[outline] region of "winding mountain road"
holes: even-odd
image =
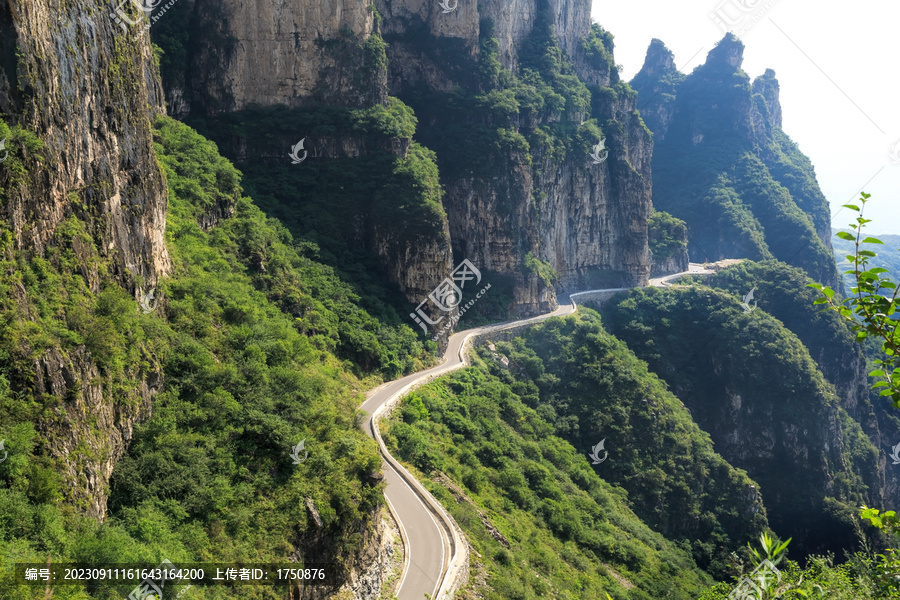
[[[575,298],[582,295],[624,291],[631,288],[610,288],[573,293],[556,310],[539,316],[476,328],[456,333],[451,336],[441,364],[382,385],[370,391],[361,409],[370,415],[364,430],[377,441],[384,460],[383,469],[387,484],[385,495],[390,509],[399,524],[405,550],[405,562],[397,595],[400,600],[421,600],[427,597],[442,600],[450,583],[449,572],[458,567],[464,548],[451,518],[425,488],[389,454],[379,433],[377,423],[379,415],[413,388],[466,365],[466,352],[469,341],[476,336],[539,322],[548,318],[573,314],[577,309]],[[690,274],[712,273],[701,264],[691,263],[688,271],[649,280],[649,286],[667,286],[671,280]]]

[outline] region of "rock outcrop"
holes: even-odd
[[[61,244],[76,257],[74,267],[92,293],[100,292],[99,259],[107,266],[106,275],[139,297],[172,269],[164,241],[167,194],[165,180],[154,155],[149,122],[162,108],[161,90],[148,35],[141,27],[126,27],[116,22],[111,11],[98,10],[95,2],[78,0],[62,3],[51,0],[11,0],[0,5],[0,81],[0,109],[7,124],[25,133],[4,141],[10,157],[0,168],[0,228],[10,228],[16,251],[35,258],[48,258],[53,268],[59,268],[57,253]],[[93,356],[82,346],[67,351],[54,346],[40,351],[21,347],[32,369],[14,372],[13,389],[31,390],[51,416],[35,426],[45,433],[43,451],[53,458],[67,485],[66,499],[85,513],[101,519],[105,516],[109,476],[131,435],[133,424],[149,414],[152,396],[161,384],[160,370],[147,355],[145,372],[130,374],[140,383],[131,389],[119,390],[116,398]],[[29,298],[23,286],[13,292],[27,319],[38,319],[28,307],[41,299]],[[75,223],[87,236],[59,236],[63,225]],[[40,141],[29,146],[27,139]]]
[[[179,118],[191,114],[216,114],[241,110],[253,105],[299,107],[317,103],[358,107],[384,102],[383,66],[374,61],[363,43],[375,30],[376,14],[366,3],[343,0],[333,3],[307,2],[291,3],[256,0],[237,2],[226,0],[181,0],[153,26],[152,33],[191,30],[191,36],[186,42],[184,63],[167,62],[172,68],[164,71],[169,113]]]
[[[0,73],[0,111],[14,124],[34,133],[44,144],[42,151],[28,153],[11,141],[6,148],[14,155],[21,154],[27,175],[13,184],[9,170],[0,170],[0,187],[4,189],[0,217],[9,223],[16,235],[16,245],[43,254],[60,222],[72,216],[82,219],[103,253],[113,257],[119,280],[131,285],[136,277],[151,286],[171,268],[164,241],[167,196],[163,176],[153,156],[150,119],[163,105],[148,36],[139,28],[123,31],[108,12],[97,11],[94,3],[83,0],[60,4],[51,0],[11,0],[0,7],[0,53],[13,60],[4,60]]]

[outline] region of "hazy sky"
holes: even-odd
[[[855,0],[851,2],[815,2],[811,0],[593,0],[592,18],[615,36],[615,61],[624,68],[623,77],[629,81],[641,67],[651,38],[659,38],[673,51],[678,69],[687,74],[705,60],[706,55],[726,31],[709,15],[716,14],[731,25],[745,45],[743,68],[752,79],[772,67],[780,84],[784,130],[813,162],[819,184],[832,207],[832,227],[846,227],[854,213],[840,206],[858,198],[860,189],[873,195],[865,213],[872,221],[869,233],[900,233],[900,78],[898,74],[900,3],[896,0]],[[892,159],[891,150],[896,147],[896,159]]]

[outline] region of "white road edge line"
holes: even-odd
[[[402,568],[402,577],[397,588],[398,594],[408,574],[411,554],[408,549],[412,546],[405,528],[400,518],[399,514],[393,506],[386,494],[383,496],[388,505],[389,510],[395,520],[396,520],[401,531],[401,545],[403,545],[405,540],[406,551],[404,553],[404,560]],[[389,467],[391,465],[387,463]]]

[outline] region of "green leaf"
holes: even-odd
[[[850,204],[844,204],[846,205],[841,205],[845,208],[849,208],[858,212],[860,209],[858,206]]]
[[[862,239],[862,243],[869,243],[882,244],[884,243],[880,240],[876,238],[872,237],[868,237],[863,240]]]
[[[849,241],[855,241],[856,238],[851,234],[847,232],[843,231],[839,231],[838,233],[837,231],[837,236],[841,239]]]

